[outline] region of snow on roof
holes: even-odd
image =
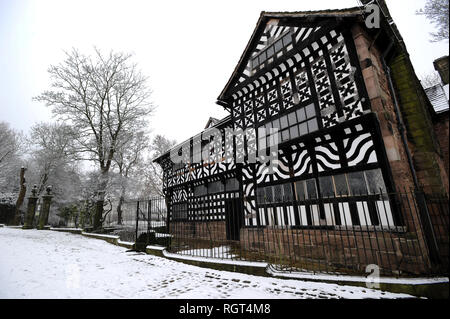
[[[218,120],[214,118],[211,117],[210,120],[213,119],[218,121],[216,123],[212,123],[208,122],[207,125],[209,125],[205,130],[190,138],[181,143],[180,143],[173,147],[165,153],[153,160],[153,162],[157,162],[161,160],[161,159],[169,154],[170,154],[171,150],[179,149],[181,147],[186,143],[190,142],[190,140],[200,136],[203,133],[209,129],[214,127],[218,127],[224,124],[231,122],[231,117],[229,114],[228,116],[222,119]]]
[[[444,87],[440,84],[433,86],[426,89],[425,90],[426,93],[436,113],[441,113],[449,110],[449,94],[448,96],[449,85],[444,86]]]
[[[211,127],[214,127],[218,122],[219,124],[220,120],[216,118],[212,117],[210,117],[205,127],[205,129],[207,129]]]

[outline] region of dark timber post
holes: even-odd
[[[139,215],[139,199],[137,202],[136,213],[136,217],[135,234],[135,245],[137,244],[138,236],[138,231]]]
[[[22,167],[20,171],[20,189],[17,201],[16,202],[16,207],[15,214],[13,222],[14,225],[20,225],[22,222],[22,214],[20,209],[23,203],[24,198],[26,193],[26,181],[25,176],[26,168]]]
[[[52,197],[51,193],[52,189],[52,186],[48,186],[46,189],[46,193],[43,197],[43,203],[42,210],[39,217],[39,222],[38,229],[42,230],[48,222],[49,213],[51,202]]]
[[[172,191],[170,190],[168,194],[168,195],[165,196],[164,199],[166,207],[166,233],[169,234],[170,234],[170,216],[172,212],[172,209],[169,204],[170,204],[170,201],[167,199],[172,197]]]
[[[152,208],[152,200],[150,200],[148,201],[147,220],[147,232],[149,235],[151,228],[151,224]]]
[[[34,185],[31,191],[31,195],[28,199],[28,203],[27,212],[24,225],[22,228],[25,229],[32,229],[33,227],[34,217],[35,215],[38,197],[37,196],[37,187],[38,186]]]
[[[150,200],[148,201],[147,210],[147,230],[146,241],[146,245],[147,247],[150,243],[150,238],[151,224],[152,206],[152,200]]]

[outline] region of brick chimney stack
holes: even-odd
[[[445,85],[449,84],[449,65],[448,67],[449,61],[449,56],[444,56],[434,61],[434,65],[436,72],[437,70],[439,74],[443,83],[443,85]]]

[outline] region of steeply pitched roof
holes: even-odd
[[[205,130],[198,134],[180,143],[173,147],[165,153],[152,161],[157,163],[161,161],[161,160],[169,155],[171,150],[178,149],[180,148],[192,139],[194,139],[202,134],[209,129],[214,127],[215,128],[220,128],[230,124],[231,122],[231,117],[230,115],[220,120],[210,117],[210,121],[212,119],[216,121],[218,121],[206,127],[205,126]]]
[[[339,19],[361,17],[363,16],[363,10],[359,7],[352,7],[352,8],[328,10],[310,11],[284,12],[261,12],[260,17],[256,24],[256,26],[250,39],[239,61],[226,85],[219,96],[217,101],[224,101],[226,94],[246,67],[246,63],[257,46],[261,44],[261,39],[266,28],[270,21],[275,19],[278,20],[303,19],[306,24],[310,24],[318,19],[323,20],[331,18],[335,18]]]
[[[448,92],[446,95],[444,88],[441,84],[439,84],[425,89],[425,91],[428,97],[428,98],[432,105],[436,114],[438,114],[449,110],[449,105]],[[446,85],[447,93],[448,91],[448,85]]]
[[[210,128],[208,127],[213,127],[215,125],[219,122],[220,122],[220,120],[216,118],[212,117],[210,117],[206,125],[205,124],[205,129]]]

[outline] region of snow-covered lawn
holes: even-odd
[[[103,241],[63,232],[13,229],[0,227],[0,298],[176,298],[195,299],[212,298],[265,299],[278,298],[401,298],[410,296],[390,293],[358,287],[261,277],[229,272],[212,270],[188,265],[163,258],[129,251],[122,247],[112,245]]]

